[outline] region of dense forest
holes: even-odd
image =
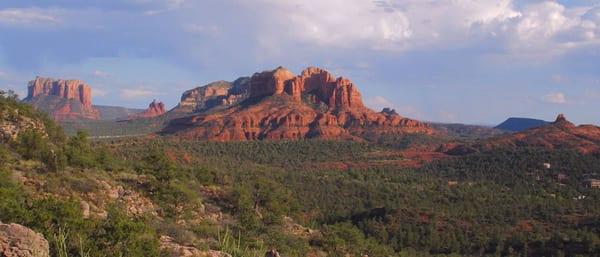
[[[600,155],[585,155],[566,150],[521,149],[516,151],[500,150],[438,160],[417,168],[407,168],[394,165],[368,165],[372,163],[384,163],[381,158],[403,158],[389,154],[412,145],[441,140],[420,137],[394,139],[396,143],[323,141],[319,140],[232,142],[226,143],[182,140],[168,137],[150,137],[91,141],[83,131],[69,137],[47,117],[22,104],[11,94],[0,96],[0,112],[4,118],[13,113],[41,121],[46,129],[23,131],[15,140],[0,144],[0,222],[19,223],[42,233],[50,243],[52,256],[154,256],[168,256],[160,244],[161,235],[168,235],[181,244],[201,249],[214,249],[236,256],[263,256],[266,249],[275,248],[284,256],[595,256],[600,253],[600,190],[582,186],[584,179],[599,177]],[[88,195],[100,195],[99,180],[108,181],[140,195],[155,205],[156,214],[131,215],[120,201],[107,201],[101,217],[86,216],[79,203]],[[197,219],[201,209],[221,215],[218,220]],[[299,233],[290,233],[289,225],[302,228]]]

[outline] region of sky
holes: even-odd
[[[154,99],[161,100],[169,107],[176,106],[183,91],[218,80],[230,80],[283,66],[297,73],[309,66],[323,67],[338,76],[350,78],[359,88],[367,105],[378,110],[384,107],[394,107],[401,115],[428,121],[494,125],[510,117],[528,117],[552,120],[560,112],[576,123],[600,124],[600,0],[571,0],[553,1],[531,0],[1,0],[0,5],[0,88],[15,90],[24,98],[28,81],[38,76],[83,80],[93,87],[93,104],[145,107]]]

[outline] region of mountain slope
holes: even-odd
[[[335,78],[327,71],[313,67],[305,69],[299,77],[281,66],[274,70],[256,73],[250,79],[246,79],[227,85],[218,85],[218,90],[213,90],[214,85],[196,89],[196,93],[186,92],[179,107],[188,106],[195,110],[203,109],[203,112],[195,112],[188,116],[173,120],[164,130],[164,134],[173,134],[184,137],[223,141],[231,140],[292,139],[313,138],[342,139],[352,139],[362,137],[375,137],[379,135],[392,133],[397,134],[414,133],[433,134],[434,130],[427,124],[400,116],[394,112],[376,112],[364,106],[358,89],[350,80],[343,78]],[[197,106],[185,95],[195,95]],[[215,100],[209,105],[206,97],[210,97]]]
[[[575,150],[583,154],[596,153],[600,152],[600,127],[592,125],[583,125],[577,126],[567,120],[565,116],[560,114],[555,121],[546,125],[529,129],[521,132],[500,136],[468,145],[463,144],[459,145],[447,145],[442,147],[442,151],[452,154],[461,154],[472,153],[478,151],[488,151],[496,149],[512,149],[533,147],[551,150]]]
[[[538,127],[548,124],[549,122],[542,120],[537,119],[525,118],[512,117],[495,127],[497,129],[506,130],[504,131],[520,132],[531,128]]]

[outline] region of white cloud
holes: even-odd
[[[261,8],[260,16],[256,18],[261,22],[257,40],[264,48],[277,50],[287,43],[301,42],[305,44],[327,47],[358,49],[370,49],[388,51],[405,51],[438,48],[458,48],[491,43],[498,53],[521,57],[552,57],[574,48],[600,44],[600,7],[567,7],[555,1],[543,1],[517,6],[514,0],[463,0],[441,1],[405,0],[379,0],[375,1],[357,0],[307,0],[300,2],[274,0],[238,1],[253,9],[259,1]]]
[[[0,24],[10,24],[33,25],[42,25],[55,24],[60,22],[60,20],[51,14],[49,10],[42,9],[36,8],[10,8],[6,9],[0,10]]]
[[[146,4],[150,3],[157,4],[159,5],[160,9],[154,9],[145,11],[144,14],[150,16],[156,15],[164,13],[168,11],[179,9],[186,1],[187,0],[157,0],[159,1],[153,0],[134,0],[132,1],[141,4]]]
[[[374,97],[367,99],[366,104],[370,107],[376,110],[380,110],[387,107],[388,108],[394,108],[395,105],[384,97],[382,96],[374,96]]]
[[[328,1],[314,0],[308,0],[300,2],[273,0],[258,0],[259,4],[265,13],[259,17],[264,25],[260,26],[263,40],[281,40],[283,36],[293,40],[299,40],[304,43],[328,46],[349,48],[357,46],[367,46],[375,48],[385,47],[390,44],[401,44],[407,39],[412,37],[413,32],[410,27],[409,21],[403,12],[396,11],[390,12],[374,5],[372,1],[356,0],[332,0]],[[243,1],[248,7],[255,8],[257,2]]]
[[[105,78],[110,76],[110,73],[104,71],[98,70],[94,70],[92,73],[93,76],[96,77],[101,78]]]
[[[543,96],[542,97],[542,101],[547,102],[545,103],[560,104],[565,104],[567,103],[567,99],[564,93],[560,92],[556,92],[554,93],[550,93]]]
[[[312,44],[324,46],[347,47],[367,47],[380,50],[401,50],[426,47],[432,45],[442,45],[451,41],[463,41],[471,32],[472,27],[495,22],[504,21],[521,15],[512,8],[512,0],[487,0],[473,1],[459,0],[455,1],[389,0],[370,1],[360,0],[308,0],[298,3],[289,1],[269,0],[259,0],[262,6],[261,10],[267,10],[268,14],[263,15],[267,36],[274,39],[283,32],[294,38]],[[247,4],[251,1],[242,1]]]
[[[190,24],[186,24],[188,25],[184,25],[184,30],[188,32],[193,33],[204,35],[213,35],[217,34],[220,30],[218,26],[214,25],[208,25]]]
[[[132,99],[149,98],[155,96],[162,94],[161,93],[153,91],[153,90],[142,88],[137,88],[133,89],[125,89],[121,90],[120,95],[121,98],[126,99]]]

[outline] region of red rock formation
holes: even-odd
[[[133,119],[148,118],[156,117],[162,115],[166,112],[164,104],[161,102],[156,102],[156,100],[153,100],[149,105],[149,107],[145,110],[143,112],[134,114],[129,116],[129,119]]]
[[[350,108],[360,108],[364,107],[360,94],[357,89],[351,81],[341,77],[336,79],[327,71],[314,67],[310,67],[305,69],[300,76],[294,78],[288,83],[285,91],[297,100],[301,100],[302,94],[313,94],[317,96],[317,100],[326,104],[331,108],[341,108],[345,109]]]
[[[551,150],[554,149],[569,149],[576,150],[583,154],[600,152],[600,127],[589,125],[585,125],[577,126],[567,120],[565,116],[560,113],[555,122],[547,125],[530,129],[517,133],[499,136],[487,140],[483,142],[467,146],[463,145],[457,145],[450,147],[447,146],[440,150],[448,153],[460,155],[464,153],[470,153],[478,151],[484,151],[501,148],[515,149],[521,147],[537,147]]]
[[[64,120],[84,118],[85,119],[98,119],[100,115],[98,111],[92,106],[91,95],[91,88],[81,80],[56,80],[49,78],[36,77],[35,80],[29,82],[28,89],[28,95],[25,101],[31,103],[37,108],[47,112],[56,120]]]
[[[282,67],[280,67],[272,71],[267,71],[259,73],[254,74],[251,78],[250,85],[250,97],[259,97],[283,93],[286,85],[295,75],[290,71]]]
[[[348,79],[336,78],[324,70],[312,67],[303,71],[300,76],[295,76],[285,68],[280,67],[276,70],[253,74],[247,86],[247,103],[242,105],[233,105],[219,111],[215,111],[210,114],[199,113],[172,121],[165,130],[166,133],[173,133],[185,137],[224,141],[228,140],[283,139],[294,139],[319,137],[332,139],[339,138],[355,139],[365,137],[370,137],[390,133],[398,134],[411,133],[421,133],[430,134],[434,132],[427,124],[399,116],[394,112],[375,112],[365,107],[356,86]]]
[[[81,102],[83,106],[91,108],[92,107],[91,98],[91,88],[81,80],[56,80],[49,78],[36,77],[36,79],[30,82],[28,88],[28,98],[32,98],[41,95],[51,95],[66,99],[73,99]]]

